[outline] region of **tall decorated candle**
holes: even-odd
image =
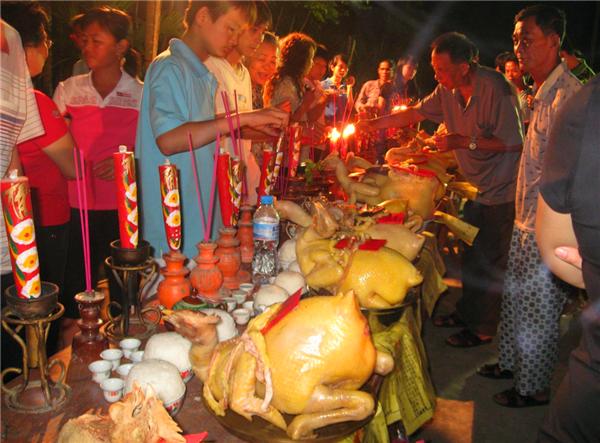
[[[117,192],[117,202],[119,223],[120,239],[122,248],[137,248],[138,242],[138,224],[137,191],[134,154],[128,151],[126,146],[120,145],[119,152],[113,153],[115,179]]]
[[[17,295],[25,299],[38,298],[41,294],[41,285],[38,254],[35,239],[35,234],[29,186],[27,177],[17,176],[17,170],[12,170],[8,178],[1,180],[1,199],[8,240],[8,243]]]
[[[180,199],[178,177],[177,169],[175,165],[170,164],[168,158],[164,164],[159,166],[160,186],[162,201],[162,210],[166,236],[169,248],[173,251],[179,250],[181,246],[181,222]]]

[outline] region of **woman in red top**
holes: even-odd
[[[66,179],[74,178],[73,141],[64,120],[53,101],[39,90],[34,92],[45,134],[17,145],[20,160],[24,174],[29,178],[36,231],[36,239],[39,253],[40,271],[42,280],[54,283],[63,288],[65,273],[68,242],[68,231],[70,212]],[[31,78],[39,75],[42,71],[52,43],[47,34],[48,18],[46,12],[36,3],[3,5],[2,17],[18,31],[21,37],[27,64]],[[48,341],[49,352],[55,352],[56,332],[54,327]]]

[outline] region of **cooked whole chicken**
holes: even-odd
[[[373,344],[366,318],[362,315],[355,295],[351,291],[344,294],[303,299],[274,325],[269,324],[283,305],[276,304],[251,321],[243,336],[221,343],[215,348],[214,331],[215,318],[191,311],[173,311],[166,319],[180,333],[193,342],[190,357],[195,372],[204,382],[203,393],[208,405],[216,414],[223,415],[228,407],[249,420],[256,414],[285,431],[293,439],[310,438],[316,429],[338,422],[363,420],[374,411],[374,401],[371,395],[359,389],[373,373],[384,375],[394,369],[391,355],[377,351]],[[295,416],[288,425],[281,414],[290,414]]]

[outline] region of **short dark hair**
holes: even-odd
[[[511,55],[515,56],[512,52],[508,51],[504,51],[500,53],[495,57],[495,68],[501,71],[502,72],[504,72],[505,63]]]
[[[231,1],[227,0],[217,1],[201,1],[189,0],[188,6],[185,12],[183,23],[186,30],[188,30],[193,22],[197,13],[201,8],[206,7],[213,21],[217,20],[221,16],[227,13],[229,9],[236,8],[241,10],[250,23],[254,24],[256,20],[256,5],[254,1]]]
[[[518,64],[518,59],[514,53],[508,53],[507,56],[504,61],[504,67],[508,61],[513,62],[517,64]]]
[[[474,43],[463,34],[456,32],[448,32],[441,35],[434,40],[431,45],[431,50],[437,53],[447,53],[453,63],[466,63],[470,64],[475,63],[479,53],[478,49]]]
[[[561,44],[564,38],[566,27],[566,17],[564,11],[553,6],[538,4],[524,8],[515,16],[514,23],[516,23],[530,17],[534,17],[536,23],[545,35],[553,33],[558,34]]]
[[[140,55],[131,45],[130,37],[132,25],[132,20],[128,13],[120,9],[107,6],[101,6],[92,9],[85,13],[81,21],[81,26],[82,30],[95,23],[105,29],[114,37],[116,41],[126,40],[130,43],[128,47],[127,51],[124,55],[125,61],[123,68],[129,74],[134,77],[139,77],[141,70],[141,59]]]
[[[47,13],[39,3],[35,2],[6,2],[2,4],[1,13],[2,19],[15,28],[20,35],[23,46],[38,46],[44,42],[44,34],[48,27],[49,21]]]
[[[267,29],[270,29],[272,25],[272,14],[270,8],[265,0],[256,0],[256,19],[254,22],[255,26],[265,25]]]
[[[329,69],[333,71],[334,67],[340,62],[347,64],[345,65],[349,65],[348,58],[345,54],[341,53],[339,53],[334,56],[329,62]]]

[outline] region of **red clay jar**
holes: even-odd
[[[215,254],[219,259],[218,266],[223,275],[224,281],[224,286],[229,289],[235,289],[239,288],[239,281],[238,274],[241,264],[240,242],[236,237],[237,230],[235,228],[227,227],[219,229],[220,237],[217,241],[218,248],[216,249]]]
[[[186,257],[180,252],[172,251],[162,255],[167,265],[161,269],[161,273],[165,279],[158,285],[158,298],[161,305],[168,309],[172,309],[175,304],[184,298],[190,295],[191,291],[191,284],[190,280],[186,278],[190,272],[184,265]]]
[[[219,258],[214,254],[218,244],[212,242],[200,242],[197,246],[199,253],[193,260],[198,264],[191,272],[190,276],[191,284],[196,290],[199,296],[213,302],[220,302],[220,296],[219,291],[223,283],[223,274],[217,265]]]

